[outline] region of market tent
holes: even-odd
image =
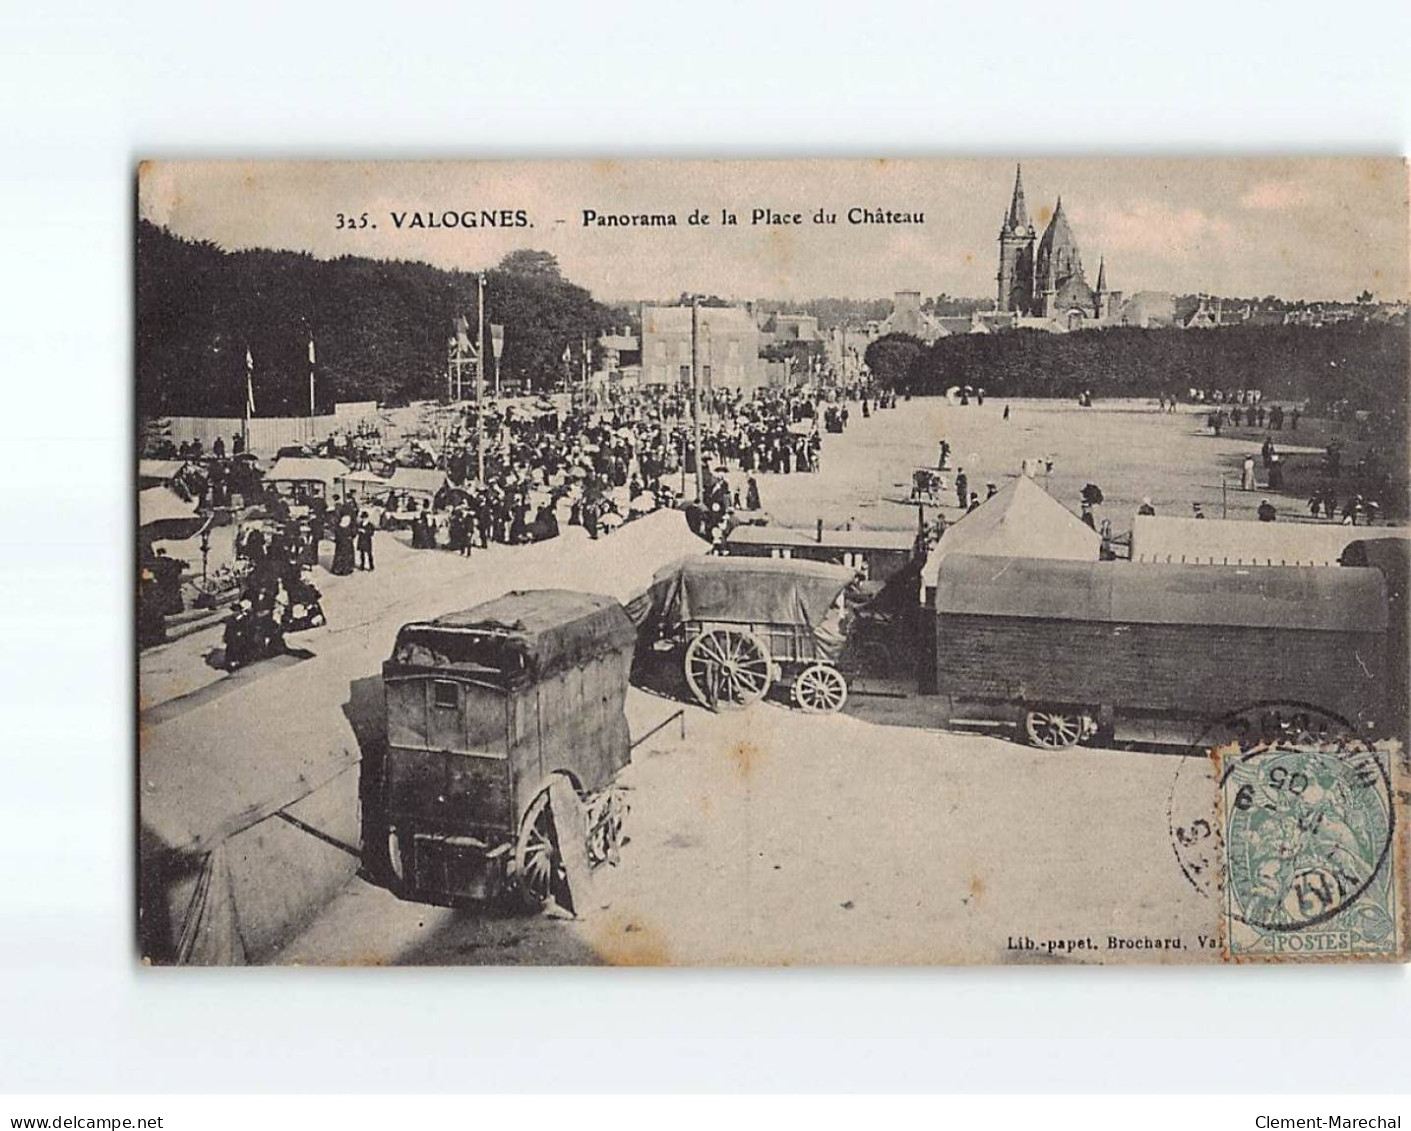
[[[388,482],[392,489],[399,491],[426,495],[433,498],[449,481],[446,472],[442,470],[404,467],[397,467]]]
[[[367,471],[356,471],[340,478],[337,482],[338,489],[345,494],[350,492],[360,497],[371,495],[390,490],[392,485],[390,481]]]
[[[1098,561],[1101,544],[1100,535],[1026,476],[1019,476],[947,529],[928,557],[922,573],[923,589],[935,588],[942,558],[952,553],[988,556]]]
[[[345,709],[330,699],[317,664],[300,664],[265,682],[258,710],[247,686],[163,720],[142,723],[140,740],[139,937],[143,957],[160,964],[225,965],[267,960],[310,915],[352,878],[358,864],[358,743]]]
[[[321,483],[326,493],[331,493],[337,480],[344,478],[350,473],[348,467],[339,460],[326,458],[280,457],[265,476],[266,483]]]
[[[168,483],[175,479],[178,473],[185,464],[184,460],[140,459],[138,465],[138,479],[139,487],[147,487]]]
[[[165,485],[140,490],[138,496],[138,523],[140,528],[169,523],[186,524],[195,521],[195,527],[186,535],[161,535],[181,537],[193,533],[202,521],[196,512],[196,504],[181,497]]]
[[[1406,539],[1411,536],[1411,529],[1294,522],[1269,522],[1138,515],[1134,522],[1132,538],[1132,561],[1146,563],[1284,566],[1336,566],[1347,545],[1367,537]]]
[[[703,557],[710,549],[710,543],[692,533],[681,510],[663,509],[625,523],[609,536],[593,540],[583,537],[581,554],[582,576],[591,578],[594,589],[614,597],[626,607],[649,590],[656,572],[663,564],[689,557]],[[571,535],[581,533],[581,527],[569,527],[565,532]]]

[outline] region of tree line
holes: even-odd
[[[1194,331],[1124,327],[1055,334],[1036,330],[952,335],[928,344],[904,334],[885,335],[868,345],[864,360],[875,377],[888,387],[915,394],[940,394],[954,386],[984,387],[991,396],[1072,397],[1089,390],[1096,397],[1155,397],[1164,393],[1185,395],[1189,389],[1260,388],[1267,399],[1308,400],[1316,411],[1340,401],[1381,415],[1404,419],[1411,359],[1406,326],[1356,322],[1315,326],[1236,326]]]
[[[264,249],[229,252],[210,242],[184,239],[146,221],[139,221],[136,251],[136,350],[139,413],[145,417],[172,415],[240,416],[245,408],[247,350],[252,361],[256,415],[301,415],[309,411],[309,338],[315,343],[315,384],[318,412],[329,411],[335,401],[375,400],[393,404],[445,395],[447,346],[457,315],[467,318],[473,342],[477,320],[477,275],[472,272],[440,269],[421,262],[377,260],[352,256],[323,261],[305,253]],[[486,274],[485,323],[505,325],[501,375],[534,389],[550,389],[565,374],[564,351],[569,349],[575,376],[583,341],[591,345],[611,317],[587,290],[563,279],[552,254],[517,250]],[[493,376],[493,363],[487,353],[486,378]]]

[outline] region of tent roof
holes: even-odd
[[[390,486],[390,481],[369,471],[355,471],[339,478],[341,482],[355,485]]]
[[[942,562],[936,592],[936,610],[941,615],[972,615],[1148,624],[1225,625],[1323,631],[1383,631],[1387,623],[1383,580],[1378,570],[1333,567],[1293,570],[1271,567],[1176,565],[1138,565],[1127,562],[1076,562],[1017,557],[1005,560],[953,553]]]
[[[779,526],[764,526],[742,525],[734,528],[726,538],[727,544],[744,545],[767,545],[776,546],[813,544],[814,540],[799,531]]]
[[[1345,548],[1352,542],[1366,538],[1373,529],[1376,537],[1411,538],[1411,528],[1374,528],[1300,522],[1208,519],[1139,515],[1134,520],[1132,540],[1132,560],[1145,563],[1288,566],[1336,566]]]
[[[349,475],[349,468],[339,460],[328,458],[302,457],[283,457],[278,459],[266,476],[266,481],[286,481],[303,482],[316,481],[329,483]]]
[[[930,554],[923,571],[924,585],[935,586],[941,559],[953,553],[989,556],[1042,558],[1084,561],[1097,561],[1102,540],[1096,532],[1026,476],[1021,475],[948,528]]]
[[[149,459],[140,459],[138,465],[138,473],[139,479],[152,479],[166,481],[172,480],[185,464],[183,460]]]
[[[199,518],[195,505],[191,502],[184,500],[168,487],[159,486],[140,490],[138,496],[139,526],[145,526],[155,523],[176,520],[195,520]]]
[[[444,487],[448,478],[445,470],[397,467],[388,482],[393,489],[414,491],[434,494]]]

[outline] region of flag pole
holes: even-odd
[[[246,452],[250,452],[250,422],[254,409],[253,385],[252,381],[253,373],[253,358],[247,342],[246,360],[247,382],[245,405],[242,425],[243,445]]]
[[[484,382],[484,295],[485,275],[482,271],[478,277],[478,320],[476,362],[476,386],[475,391],[477,415],[476,434],[478,480],[484,485],[484,432],[482,390]]]
[[[703,501],[703,474],[701,448],[700,415],[700,364],[699,331],[700,299],[695,297],[692,304],[691,333],[691,391],[693,443],[695,458],[695,500],[698,504]]]

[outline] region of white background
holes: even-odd
[[[957,6],[799,3],[479,4],[141,4],[106,2],[0,6],[0,373],[0,711],[0,1091],[641,1089],[813,1089],[1378,1091],[1411,1088],[1411,980],[1404,969],[583,971],[419,970],[140,972],[132,960],[131,432],[130,252],[135,158],[142,156],[800,155],[1406,152],[1411,109],[1407,62],[1411,4],[967,3]]]

